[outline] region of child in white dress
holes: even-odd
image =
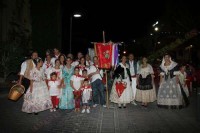
[[[52,105],[53,103],[53,108],[50,109],[50,112],[56,111],[56,108],[58,108],[59,102],[60,91],[59,87],[61,82],[60,81],[57,77],[57,73],[55,72],[54,72],[50,74],[51,78],[52,79],[48,81],[48,85],[49,91],[51,97]]]
[[[82,97],[83,109],[81,113],[85,113],[85,110],[87,113],[91,113],[90,112],[89,100],[93,99],[92,98],[92,91],[91,87],[89,83],[89,80],[88,79],[84,79],[82,89],[81,87],[82,93]]]

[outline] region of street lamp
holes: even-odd
[[[154,30],[157,31],[160,29],[157,27],[155,27]]]
[[[70,37],[69,41],[70,45],[70,52],[71,54],[72,41],[72,24],[73,16],[75,18],[79,18],[83,16],[80,14],[74,14],[70,16]]]

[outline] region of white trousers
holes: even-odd
[[[135,77],[130,79],[132,79],[132,87],[131,85],[133,92],[133,96],[135,100],[136,92],[136,77]]]

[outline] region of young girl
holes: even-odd
[[[80,110],[81,95],[81,87],[83,79],[81,75],[79,75],[79,68],[77,67],[75,67],[74,72],[74,74],[71,78],[70,82],[71,86],[73,89],[74,96],[75,102],[75,112],[79,112]]]
[[[50,95],[49,94],[47,85],[45,81],[45,79],[44,70],[41,68],[43,64],[43,62],[41,58],[36,58],[38,59],[34,59],[34,64],[35,62],[36,67],[31,70],[30,75],[30,79],[31,79],[29,88],[26,93],[24,97],[24,103],[23,101],[22,111],[28,113],[33,113],[37,114],[38,112],[46,110],[52,108],[52,104]]]
[[[92,90],[90,85],[89,84],[89,80],[88,79],[84,79],[82,89],[81,87],[82,93],[82,101],[84,106],[83,107],[82,113],[85,113],[85,111],[88,113],[90,113],[89,100],[93,99],[92,98]]]
[[[50,109],[50,112],[56,111],[56,108],[58,108],[59,102],[60,89],[59,88],[60,84],[60,80],[58,79],[57,78],[57,74],[58,73],[54,72],[50,74],[51,78],[52,79],[48,81],[48,85],[49,91],[51,97],[52,105],[53,103],[53,108]]]

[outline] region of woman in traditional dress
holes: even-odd
[[[74,99],[73,90],[70,84],[70,80],[72,76],[74,73],[74,67],[71,65],[72,61],[70,57],[67,57],[66,61],[66,65],[63,68],[62,74],[63,76],[63,80],[62,80],[64,88],[62,90],[62,94],[60,99],[59,108],[62,109],[73,109],[75,104],[74,103]]]
[[[136,96],[136,101],[141,102],[142,102],[141,106],[147,107],[147,104],[150,102],[154,102],[156,99],[156,95],[154,81],[154,74],[153,69],[151,65],[147,63],[147,58],[145,57],[143,57],[141,61],[137,75],[137,84],[136,89],[137,87]]]
[[[114,72],[114,79],[115,77],[111,92],[110,97],[111,102],[117,103],[119,108],[123,105],[124,108],[126,108],[126,104],[129,103],[134,100],[133,93],[131,86],[131,78],[130,71],[128,65],[127,63],[126,65],[126,56],[122,56],[122,60],[121,62]],[[124,89],[125,88],[121,94],[121,97],[119,94],[116,89],[116,85],[120,82],[124,85]]]
[[[161,71],[160,76],[160,84],[158,92],[157,101],[157,103],[159,107],[178,108],[183,105],[182,101],[182,97],[181,90],[179,85],[179,81],[178,74],[179,68],[176,62],[172,61],[170,56],[169,54],[165,54],[164,57],[160,66]]]
[[[44,70],[41,68],[43,64],[43,62],[41,58],[38,58],[33,60],[36,66],[36,67],[31,70],[30,75],[31,79],[30,86],[26,93],[24,97],[24,103],[23,101],[22,111],[28,113],[33,113],[37,114],[38,112],[46,110],[52,108],[52,104],[50,95],[49,94],[47,85],[45,81],[45,79]]]

